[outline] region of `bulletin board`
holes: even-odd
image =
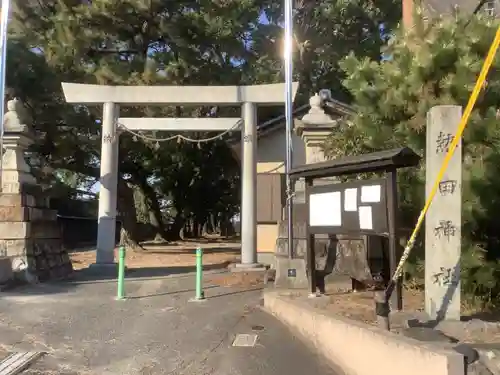
[[[309,233],[314,234],[374,234],[387,236],[389,232],[388,226],[387,190],[387,179],[371,179],[369,180],[357,180],[344,183],[338,183],[308,187],[306,195],[309,208]]]

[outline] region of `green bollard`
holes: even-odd
[[[197,248],[196,251],[196,295],[195,299],[198,300],[204,300],[204,293],[202,283],[203,283],[202,278],[203,280],[203,265],[202,260],[203,256],[203,252],[201,248]]]
[[[119,254],[118,275],[117,296],[116,300],[123,300],[125,297],[125,287],[124,283],[125,271],[125,261],[126,251],[124,246],[120,246],[119,249]]]

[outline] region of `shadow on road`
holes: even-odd
[[[260,291],[261,291],[265,288],[263,287],[256,287],[254,288],[246,289],[235,291],[224,293],[217,294],[212,296],[208,296],[209,299],[231,296],[235,295],[239,295],[245,293]],[[215,286],[213,287],[217,287],[219,286]]]
[[[232,290],[228,292],[225,292],[223,290],[231,287],[225,287],[218,285],[208,285],[203,288],[205,292],[209,291],[208,293],[205,293],[205,300],[211,300],[223,297],[227,297],[245,294],[246,293],[261,291],[265,288],[261,287],[247,288],[236,290]],[[179,294],[190,293],[194,294],[196,289],[181,289],[183,290],[178,290],[166,292],[140,296],[141,295],[128,296],[127,299],[130,300],[140,300],[149,298],[170,296]],[[209,292],[214,290],[214,295]],[[215,290],[220,290],[218,292]],[[224,292],[220,292],[221,290]]]
[[[70,279],[58,281],[52,281],[33,285],[17,283],[7,290],[0,292],[0,299],[2,294],[7,295],[35,295],[67,293],[81,285],[104,283],[116,283],[117,277],[117,272],[114,268],[101,270],[90,267],[88,268],[74,271]],[[125,273],[125,281],[139,280],[149,281],[179,276],[194,277],[193,273],[196,272],[195,266],[174,266],[172,267],[156,267],[128,268]],[[211,274],[218,273],[226,273],[229,261],[207,265],[205,265],[202,270]]]
[[[187,239],[180,241],[170,241],[172,242],[164,241],[160,242],[152,241],[147,241],[141,242],[141,245],[146,248],[149,247],[179,246],[183,246],[182,247],[191,245],[195,248],[199,245],[211,245],[218,244],[237,243],[241,240],[238,236],[233,238],[201,238]]]
[[[125,278],[131,278],[135,279],[140,278],[158,278],[192,273],[196,272],[196,266],[173,266],[171,267],[151,267],[127,268],[125,274]],[[76,271],[73,278],[74,281],[92,281],[115,280],[117,277],[117,272],[100,272],[97,270],[93,270],[91,267],[89,268]],[[230,262],[225,260],[224,262],[206,265],[202,266],[204,271],[224,270],[229,266]]]
[[[139,300],[148,298],[159,297],[187,293],[191,293],[195,294],[196,290],[192,288],[188,289],[185,289],[172,291],[157,293],[146,295],[135,295],[127,296],[127,299],[132,300]],[[204,286],[204,290],[208,290],[210,289],[217,288],[220,286],[214,285]]]
[[[143,252],[146,254],[163,255],[179,255],[194,254],[196,250],[196,246],[191,248],[173,249],[165,249],[160,251],[156,250],[151,250],[147,249]],[[226,253],[230,254],[239,255],[241,251],[241,247],[227,247],[211,248],[203,249],[203,255],[222,253]]]

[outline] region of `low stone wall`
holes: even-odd
[[[420,375],[424,374],[455,375],[465,375],[464,357],[457,352],[443,349],[386,331],[358,322],[339,317],[311,306],[299,298],[293,299],[293,293],[273,290],[264,292],[264,308],[294,330],[308,343],[330,361],[333,367],[338,369],[347,375],[371,375],[375,374],[394,375]]]

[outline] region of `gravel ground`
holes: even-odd
[[[47,284],[20,288],[0,294],[0,342],[3,353],[19,350],[33,350],[47,352],[45,356],[24,373],[32,375],[106,375],[110,374],[123,375],[173,374],[186,375],[301,375],[308,373],[331,375],[336,374],[323,359],[316,356],[283,325],[260,309],[262,286],[255,275],[236,275],[214,271],[204,276],[207,300],[203,302],[189,302],[194,295],[194,273],[127,279],[126,284],[128,299],[124,301],[115,301],[116,281],[108,279],[99,279],[82,271],[73,282]],[[257,334],[258,338],[255,347],[233,347],[232,343],[238,334]]]

